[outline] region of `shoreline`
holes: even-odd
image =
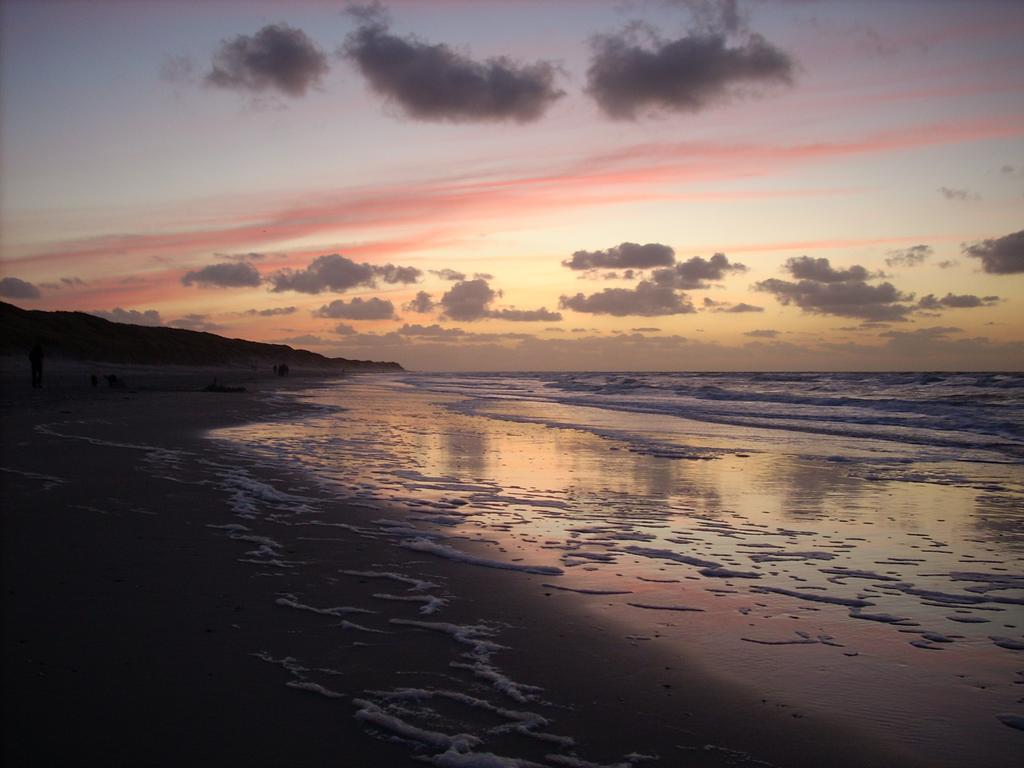
[[[190,484],[196,470],[184,468],[179,480],[160,479],[142,469],[149,451],[115,445],[153,444],[170,451],[202,451],[202,433],[209,428],[252,418],[260,409],[252,394],[95,390],[87,387],[17,392],[8,376],[3,383],[3,467],[29,473],[2,472],[5,504],[3,537],[4,623],[4,758],[9,765],[70,765],[100,758],[113,765],[179,765],[187,761],[262,765],[285,764],[332,765],[351,747],[355,729],[339,734],[335,717],[311,696],[296,696],[282,706],[273,671],[251,654],[277,631],[277,609],[245,565],[236,562],[239,546],[204,527],[231,516],[222,496]],[[35,424],[90,419],[82,440],[63,440],[35,432]],[[387,758],[401,765],[402,751],[395,749]],[[144,384],[165,387],[164,375]]]
[[[423,680],[445,674],[460,651],[444,636],[411,626],[374,644],[338,648],[337,618],[275,604],[281,593],[315,593],[310,581],[260,575],[252,563],[240,563],[241,543],[205,526],[238,523],[226,488],[211,488],[200,462],[224,460],[202,433],[220,426],[284,417],[288,408],[259,401],[258,393],[232,394],[170,392],[98,393],[48,390],[33,402],[5,381],[3,466],[37,476],[4,472],[5,495],[14,502],[4,516],[5,627],[5,705],[5,757],[24,765],[50,749],[51,763],[74,762],[87,753],[112,757],[113,763],[172,764],[197,757],[255,764],[412,764],[409,748],[367,736],[351,700],[397,659],[414,662]],[[447,593],[458,597],[428,621],[461,624],[486,620],[508,623],[494,639],[513,650],[497,654],[502,671],[518,682],[545,681],[553,732],[575,738],[580,759],[606,762],[622,758],[627,743],[657,751],[664,764],[722,765],[741,752],[780,766],[914,764],[911,758],[868,744],[836,725],[767,708],[753,692],[725,682],[683,658],[624,643],[560,592],[541,604],[526,592],[551,576],[494,570],[427,557],[410,561],[410,552],[338,529],[329,542],[313,537],[286,554],[336,583],[330,604],[380,610],[379,585],[340,579],[338,571],[401,568],[443,581]],[[335,701],[311,686],[285,686],[304,681],[251,655],[264,652],[274,659],[295,648],[337,659],[331,686],[312,684],[346,696]],[[382,512],[329,499],[307,479],[280,467],[273,472],[273,485],[357,524]],[[83,439],[70,441],[34,431],[37,422],[63,421]],[[146,450],[96,443],[149,444],[164,450],[165,465],[155,477]],[[338,564],[339,538],[353,559]],[[72,723],[55,739],[52,722]],[[501,754],[501,738],[480,748]],[[403,613],[412,621],[421,620],[413,605]],[[127,478],[112,490],[112,471]]]

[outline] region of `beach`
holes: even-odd
[[[892,462],[874,479],[857,476],[844,461],[807,458],[793,432],[783,452],[751,441],[729,448],[734,432],[666,444],[663,424],[649,415],[644,445],[607,410],[583,420],[572,403],[483,397],[394,377],[273,377],[248,371],[220,372],[222,384],[247,386],[244,393],[200,392],[212,372],[127,371],[128,389],[89,388],[84,371],[72,368],[35,393],[8,370],[3,389],[5,755],[12,764],[76,764],[100,758],[112,764],[169,765],[185,761],[256,765],[752,765],[1015,765],[1024,753],[1019,717],[1021,632],[1019,521],[1019,463],[987,463],[964,483],[936,483],[937,456],[914,468],[930,477],[896,478]],[[948,551],[959,563],[943,573],[988,573],[990,590],[950,590],[909,578]],[[1005,498],[1002,517],[990,511],[976,543],[955,540],[979,496]],[[897,517],[872,550],[845,528]],[[937,501],[963,508],[927,525],[913,516]],[[955,638],[932,610],[964,620]],[[853,551],[876,565],[855,570],[847,563]],[[883,544],[897,528],[918,536]]]
[[[1024,768],[1024,186],[1024,0],[816,2],[806,0],[366,1],[0,0],[0,557],[4,765],[413,768]]]

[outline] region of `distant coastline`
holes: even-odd
[[[333,371],[397,372],[404,370],[399,363],[329,357],[286,345],[227,338],[211,333],[174,328],[134,325],[114,322],[82,312],[26,310],[5,302],[0,302],[0,356],[23,356],[40,338],[49,359],[145,365],[231,366],[235,367],[270,366],[284,363],[291,368]]]

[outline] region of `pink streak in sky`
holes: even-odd
[[[81,271],[81,262],[124,262],[125,257],[182,258],[218,251],[253,250],[299,238],[379,227],[438,224],[453,228],[455,219],[466,219],[477,229],[483,221],[521,218],[526,214],[553,214],[561,209],[615,202],[658,199],[649,189],[650,184],[687,184],[757,177],[781,166],[1024,134],[1024,119],[1018,116],[926,125],[870,134],[858,139],[779,145],[774,144],[695,142],[641,144],[593,156],[571,164],[560,172],[507,178],[422,183],[417,186],[389,186],[324,194],[317,203],[266,212],[260,221],[249,211],[239,215],[219,227],[144,235],[121,234],[55,243],[43,252],[4,259],[9,264],[72,265]],[[405,245],[408,250],[428,250],[435,245],[418,239]]]

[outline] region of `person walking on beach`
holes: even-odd
[[[32,388],[42,388],[42,367],[44,355],[41,340],[37,340],[29,354],[29,359],[31,364],[32,384]]]

